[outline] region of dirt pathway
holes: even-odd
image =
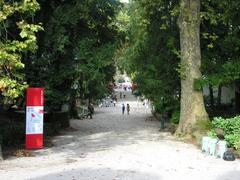
[[[240,161],[228,162],[202,154],[197,148],[191,145],[173,141],[171,136],[165,133],[159,133],[159,122],[147,120],[151,115],[150,110],[143,107],[142,103],[138,102],[130,93],[126,93],[126,99],[123,100],[124,103],[129,103],[131,107],[130,115],[122,115],[119,101],[116,107],[97,108],[93,119],[77,120],[72,120],[71,125],[77,131],[68,132],[53,139],[54,147],[41,150],[35,151],[36,157],[12,158],[0,163],[0,180],[19,180],[23,179],[42,180],[52,180],[56,179],[65,180],[159,180],[180,180],[184,179],[201,180],[240,180]]]

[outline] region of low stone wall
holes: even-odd
[[[3,146],[9,146],[21,143],[24,143],[25,137],[25,111],[0,111],[0,141],[2,142]],[[44,135],[47,136],[52,136],[57,134],[62,129],[64,129],[70,126],[69,112],[63,111],[62,112],[48,113],[44,113]]]

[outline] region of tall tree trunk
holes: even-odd
[[[213,89],[212,85],[209,85],[209,92],[210,100],[210,104],[211,108],[214,108],[214,98]]]
[[[2,150],[1,143],[0,145],[0,161],[4,160],[3,159]]]
[[[83,73],[80,74],[79,87],[79,91],[81,103],[82,103],[82,102],[84,98],[84,93],[83,82],[84,80]]]
[[[236,88],[235,93],[235,109],[236,113],[240,113],[240,80],[236,80],[235,83]]]
[[[77,115],[76,102],[76,91],[72,89],[70,95],[70,101],[69,99],[70,105],[70,109],[69,110],[71,119],[72,118],[76,118],[78,114]]]
[[[235,111],[236,113],[240,113],[240,92],[239,91],[235,91]]]
[[[220,86],[219,84],[218,89],[217,101],[217,105],[220,106],[221,104],[222,88],[221,84]]]
[[[208,115],[205,109],[202,91],[198,91],[194,90],[193,85],[195,79],[201,78],[200,66],[201,66],[200,38],[200,0],[181,0],[180,5],[180,13],[178,21],[180,32],[181,59],[181,64],[184,75],[181,80],[181,102],[180,119],[179,126],[176,133],[183,135],[192,134],[192,132],[196,130],[196,122],[203,120],[209,120]]]

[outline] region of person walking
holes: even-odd
[[[130,109],[130,105],[128,103],[127,105],[127,113],[129,116]]]
[[[125,110],[125,106],[123,102],[122,104],[122,108],[121,106],[122,110],[122,115],[124,115]]]

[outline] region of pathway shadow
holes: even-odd
[[[156,175],[143,172],[134,171],[126,170],[116,170],[108,168],[101,168],[97,169],[87,168],[84,168],[80,169],[74,169],[57,173],[55,174],[50,174],[42,176],[35,178],[31,178],[31,180],[56,180],[54,179],[61,180],[71,179],[78,180],[90,180],[94,179],[101,180],[131,180],[135,179],[140,180],[161,180],[161,177],[160,177]]]
[[[240,180],[240,171],[230,171],[230,172],[220,175],[216,180]]]
[[[49,148],[44,148],[43,150],[33,151],[34,155],[39,156],[47,156],[51,154],[56,155],[61,154],[62,159],[69,158],[82,158],[86,156],[91,153],[108,150],[141,143],[148,141],[160,141],[164,139],[159,131],[160,127],[160,123],[157,121],[145,121],[151,114],[149,109],[144,109],[143,107],[135,108],[131,109],[130,115],[122,115],[120,109],[117,107],[103,109],[101,108],[96,108],[96,113],[93,117],[93,119],[85,119],[81,121],[77,120],[73,120],[71,124],[74,131],[70,132],[65,132],[61,135],[53,138],[53,147]],[[129,96],[126,100],[135,99],[128,91]]]
[[[108,150],[120,147],[132,145],[140,143],[143,141],[158,141],[165,140],[160,132],[159,134],[159,122],[155,121],[146,121],[144,117],[140,117],[139,115],[135,115],[136,120],[130,120],[127,116],[123,117],[122,121],[117,120],[111,123],[107,120],[101,122],[101,118],[98,123],[94,119],[78,122],[72,127],[78,131],[68,132],[53,139],[54,147],[44,150],[35,152],[36,155],[40,156],[45,155],[51,153],[64,153],[66,158],[72,158],[85,156],[90,153]],[[118,119],[123,115],[118,115],[114,117]]]

